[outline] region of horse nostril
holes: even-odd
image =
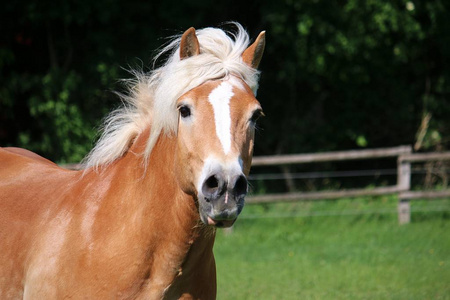
[[[207,179],[205,181],[203,185],[202,190],[203,194],[207,197],[209,197],[216,193],[218,190],[219,186],[219,182],[216,176],[214,174]]]
[[[247,193],[248,183],[246,178],[242,175],[240,175],[236,181],[234,188],[234,191],[237,196],[245,195]]]
[[[211,176],[207,179],[205,183],[208,188],[213,189],[218,187],[218,183],[219,184],[217,179],[215,175],[214,175],[212,176]]]

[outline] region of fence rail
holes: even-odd
[[[386,148],[362,150],[339,151],[313,154],[298,154],[254,157],[252,163],[252,167],[258,166],[281,165],[296,164],[313,163],[317,162],[338,161],[382,158],[397,157],[404,154],[408,154],[412,151],[410,146],[399,146],[392,148]]]
[[[300,154],[254,157],[252,167],[269,166],[277,166],[323,162],[330,162],[350,160],[375,159],[384,158],[397,158],[397,181],[396,185],[384,187],[378,187],[371,189],[354,189],[334,191],[310,192],[296,192],[276,194],[255,195],[247,198],[248,203],[292,202],[297,201],[327,199],[334,199],[348,197],[370,196],[379,195],[397,194],[399,198],[398,210],[399,222],[401,224],[409,223],[411,210],[409,200],[421,198],[439,198],[450,197],[450,189],[439,191],[411,191],[411,163],[437,161],[450,160],[450,152],[434,153],[412,153],[412,146],[399,146],[399,147],[375,149],[332,152],[312,154]]]

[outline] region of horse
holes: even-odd
[[[136,71],[122,100],[125,104],[105,118],[102,135],[85,159],[81,170],[67,170],[28,150],[17,148],[0,148],[0,299],[214,299],[216,295],[216,270],[213,250],[216,228],[232,226],[243,208],[248,188],[247,180],[253,154],[255,122],[264,113],[256,97],[259,75],[258,67],[265,47],[265,32],[261,32],[252,44],[242,25],[235,23],[237,30],[230,32],[217,28],[189,29],[169,42],[156,56],[166,55],[166,61],[149,72]]]

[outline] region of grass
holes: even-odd
[[[399,226],[397,221],[395,196],[379,198],[345,199],[334,202],[327,201],[264,205],[248,205],[234,227],[233,232],[219,231],[216,239],[215,252],[218,274],[218,299],[450,299],[450,200],[412,201],[412,224]]]

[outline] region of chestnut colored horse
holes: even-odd
[[[136,74],[137,78],[132,84],[124,107],[112,113],[106,121],[103,135],[85,161],[85,169],[78,171],[67,170],[27,150],[15,148],[0,148],[0,299],[214,299],[216,295],[216,275],[213,247],[216,227],[231,226],[243,208],[252,156],[255,120],[263,113],[255,96],[259,73],[256,69],[260,61],[265,45],[264,31],[250,47],[247,33],[237,24],[237,32],[230,35],[219,29],[207,28],[196,32],[192,27],[161,51],[171,53],[168,62],[148,74]]]

